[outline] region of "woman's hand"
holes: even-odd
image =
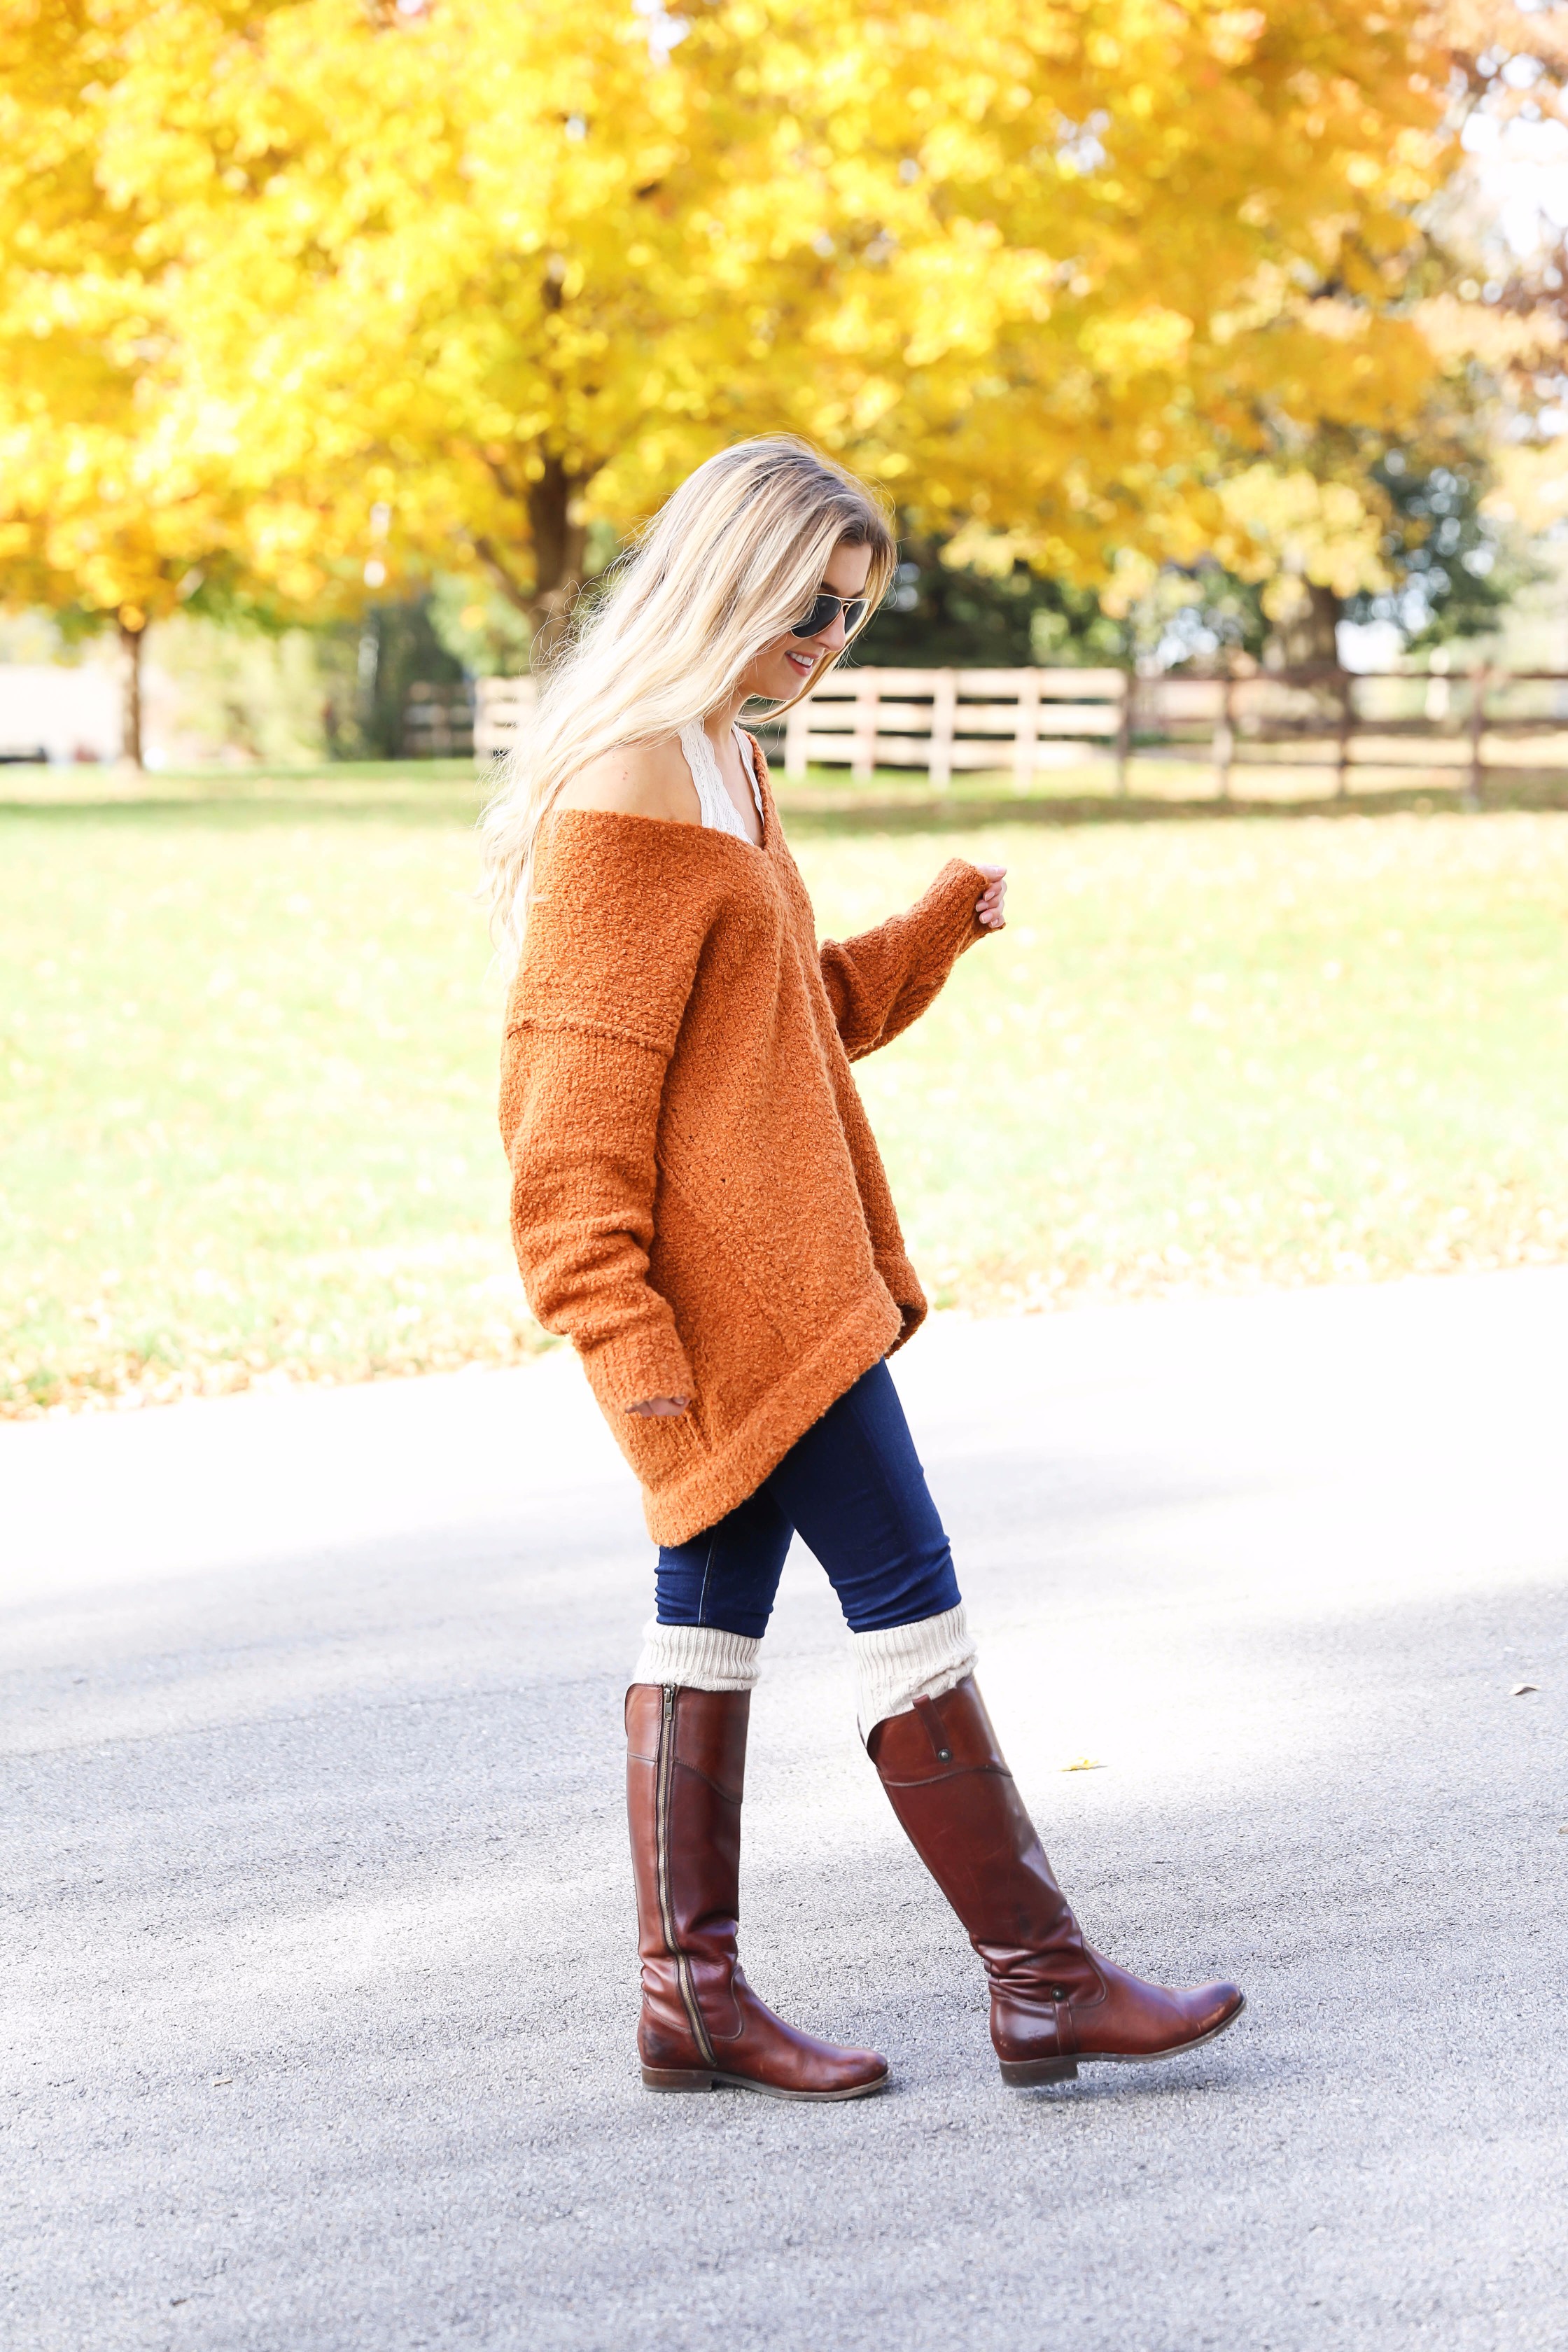
[[[976,902],[976,916],[982,926],[989,929],[998,929],[1005,927],[1005,867],[980,864],[978,870],[987,877],[988,887]]]
[[[630,1413],[641,1417],[675,1417],[684,1412],[689,1402],[689,1398],[654,1397],[626,1408]]]

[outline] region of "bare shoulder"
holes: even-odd
[[[567,781],[555,802],[555,808],[608,812],[679,823],[700,823],[700,803],[677,736],[621,745],[596,758]]]

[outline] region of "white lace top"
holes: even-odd
[[[723,782],[711,743],[701,722],[693,722],[679,730],[679,742],[698,793],[702,825],[748,841],[744,822]],[[733,732],[758,812],[759,824],[765,824],[762,798],[752,758],[752,745],[737,725]]]

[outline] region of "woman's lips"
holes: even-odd
[[[799,670],[808,672],[816,667],[816,661],[815,656],[795,654],[792,651],[786,652],[785,659]]]

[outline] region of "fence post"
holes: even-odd
[[[807,737],[809,727],[809,696],[806,698],[791,706],[785,716],[784,772],[786,778],[793,782],[804,781],[807,769]]]
[[[1352,678],[1342,668],[1336,672],[1335,683],[1340,707],[1337,730],[1336,796],[1342,798],[1348,796],[1350,787],[1351,740],[1353,721]]]
[[[1014,767],[1015,790],[1020,793],[1028,792],[1035,772],[1040,699],[1037,670],[1030,668],[1021,673],[1022,681],[1018,692]]]
[[[1223,681],[1220,712],[1213,733],[1212,757],[1215,771],[1218,798],[1228,800],[1231,796],[1231,778],[1234,755],[1233,698],[1233,680],[1227,673]]]
[[[1130,670],[1121,676],[1117,730],[1115,739],[1116,792],[1119,796],[1126,798],[1129,789],[1129,766],[1131,744],[1135,674]]]
[[[1483,736],[1486,701],[1489,674],[1488,665],[1480,664],[1472,672],[1470,677],[1470,707],[1468,721],[1470,752],[1467,781],[1462,796],[1462,805],[1468,811],[1480,810],[1483,801],[1484,758]]]
[[[951,785],[957,704],[956,672],[950,667],[932,672],[933,688],[931,742],[928,772],[931,787],[943,792]]]
[[[851,779],[857,782],[870,782],[875,770],[877,726],[879,694],[878,682],[863,672],[856,677],[851,765]]]

